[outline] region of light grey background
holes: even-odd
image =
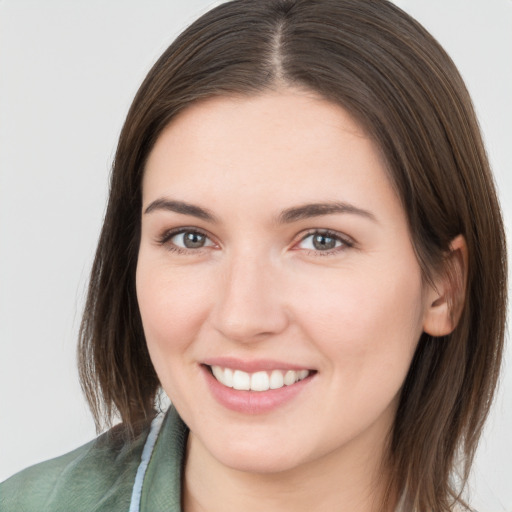
[[[0,481],[24,467],[71,450],[95,436],[94,427],[78,385],[75,358],[76,337],[87,279],[104,210],[109,171],[119,132],[131,100],[147,70],[180,30],[213,4],[208,0],[166,0],[138,1],[0,0]],[[512,173],[512,0],[396,0],[397,4],[421,21],[442,43],[458,65],[473,96],[500,191],[508,231],[511,225]],[[512,355],[509,347],[501,386],[477,458],[471,485],[471,500],[480,512],[512,512]]]

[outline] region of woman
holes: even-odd
[[[469,97],[449,57],[419,25],[387,1],[297,1],[233,1],[212,10],[187,29],[156,63],[137,94],[121,134],[113,172],[109,203],[92,275],[80,342],[82,382],[98,422],[120,414],[123,424],[75,452],[20,473],[1,487],[2,510],[30,509],[121,510],[229,510],[237,508],[279,510],[450,510],[457,506],[459,489],[451,481],[458,455],[462,453],[461,474],[464,483],[496,383],[503,344],[506,274],[503,228],[490,172]],[[155,400],[161,385],[174,404],[164,419],[155,416]]]

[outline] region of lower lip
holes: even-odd
[[[261,414],[269,412],[278,408],[289,402],[308,386],[311,382],[314,375],[310,375],[304,379],[292,385],[266,391],[253,391],[237,390],[225,386],[215,379],[208,367],[203,366],[202,369],[211,392],[215,399],[223,406],[230,410],[249,415]]]

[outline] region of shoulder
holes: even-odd
[[[71,452],[51,460],[29,467],[0,484],[0,511],[5,512],[30,512],[82,510],[108,511],[125,510],[129,508],[132,487],[140,460],[144,443],[148,433],[146,428],[138,438],[128,440],[119,426],[83,446]]]

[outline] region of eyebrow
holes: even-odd
[[[292,223],[301,220],[313,217],[334,214],[355,214],[369,219],[375,222],[377,222],[375,215],[369,211],[357,207],[349,203],[341,202],[329,202],[327,203],[319,203],[307,204],[296,207],[289,208],[280,213],[277,219],[277,223]]]
[[[276,221],[279,224],[287,224],[314,217],[335,214],[353,214],[361,216],[376,222],[378,221],[372,212],[357,207],[349,203],[341,202],[329,202],[327,203],[311,203],[285,209],[277,216]],[[148,205],[143,214],[147,214],[159,210],[170,211],[181,214],[193,216],[212,223],[218,223],[217,217],[210,211],[201,207],[186,202],[164,198],[159,198]]]
[[[154,201],[145,209],[144,214],[147,214],[159,210],[170,211],[181,214],[193,216],[216,224],[218,221],[214,214],[208,210],[198,206],[185,202],[163,198],[159,198]]]

